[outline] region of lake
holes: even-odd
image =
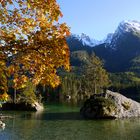
[[[2,112],[2,113],[7,115],[11,115],[15,118],[5,120],[6,126],[4,130],[0,129],[0,140],[140,140],[140,119],[133,119],[111,120],[84,120],[79,114],[79,107],[71,106],[72,105],[56,104],[48,105],[47,105],[44,111],[39,113],[35,112],[12,112],[14,111],[8,112]]]

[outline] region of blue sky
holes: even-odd
[[[64,16],[61,20],[62,21],[66,22],[69,27],[71,27],[71,32],[77,34],[84,33],[88,35],[93,38],[100,40],[104,39],[108,33],[114,32],[117,27],[121,21],[126,20],[136,20],[140,21],[140,0],[57,0],[60,6]]]

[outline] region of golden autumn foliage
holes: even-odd
[[[18,89],[25,85],[27,78],[35,84],[41,83],[50,85],[54,87],[60,83],[59,77],[57,75],[57,68],[63,67],[69,71],[69,50],[65,38],[70,34],[69,29],[65,23],[58,24],[59,18],[63,16],[60,10],[60,8],[56,1],[57,0],[0,0],[0,65],[4,57],[5,65],[8,61],[8,66],[7,71],[12,75],[14,84],[14,88]],[[0,71],[3,71],[3,68],[0,67]]]
[[[5,64],[5,62],[6,61],[2,60],[0,62],[0,93],[4,93],[7,92],[8,88],[7,90],[7,79],[8,75],[7,68]]]
[[[3,101],[7,101],[9,97],[7,93],[4,93],[0,95],[0,100]]]

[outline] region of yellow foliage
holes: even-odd
[[[15,1],[17,0],[5,0],[0,3],[1,10],[0,8],[0,40],[4,43],[0,45],[0,52],[7,52],[3,54],[6,59],[9,55],[12,56],[11,62],[8,69],[9,73],[14,77],[14,87],[18,89],[19,88],[23,88],[29,77],[29,80],[36,84],[40,83],[45,84],[45,83],[54,87],[60,83],[59,77],[58,77],[56,72],[59,67],[63,67],[69,70],[69,49],[66,43],[66,37],[70,34],[69,29],[65,23],[59,23],[59,18],[63,16],[60,10],[60,8],[56,1],[57,0],[24,0],[26,1],[21,0]],[[13,6],[15,8],[9,8]],[[0,57],[0,59],[4,57]]]
[[[5,94],[0,95],[0,101],[7,101],[9,97],[7,93],[3,93]]]

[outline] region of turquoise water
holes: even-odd
[[[79,108],[73,106],[63,105],[57,104],[59,105],[47,105],[47,107],[44,112],[40,113],[26,112],[2,112],[5,114],[11,115],[15,118],[5,120],[6,126],[5,130],[0,129],[0,140],[140,140],[140,119],[135,119],[113,120],[84,120],[79,114]]]

